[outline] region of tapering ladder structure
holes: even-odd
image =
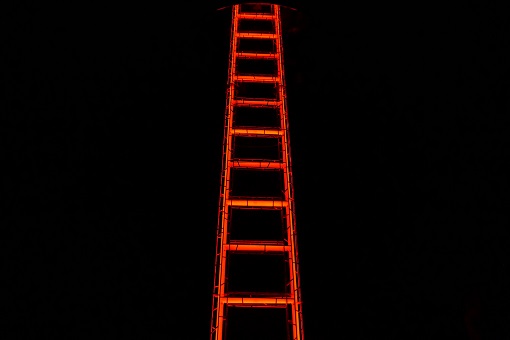
[[[261,334],[264,339],[303,340],[303,328],[291,163],[283,58],[281,11],[280,5],[272,4],[249,3],[232,5],[231,38],[223,148],[223,157],[217,238],[211,333],[210,340],[238,340],[255,339],[254,334]]]

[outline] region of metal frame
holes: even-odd
[[[289,328],[289,340],[303,340],[302,304],[301,300],[295,218],[290,147],[285,85],[281,23],[281,9],[279,5],[262,4],[271,9],[271,13],[261,12],[243,12],[243,5],[232,5],[231,37],[225,118],[222,169],[217,234],[214,288],[210,340],[226,340],[227,307],[231,306],[251,308],[286,308],[289,312],[288,318]],[[246,252],[257,254],[272,252],[285,254],[289,271],[288,292],[280,296],[273,294],[255,294],[251,292],[237,292],[231,295],[227,289],[229,253]],[[229,241],[229,207],[242,207],[258,209],[281,209],[285,212],[286,234],[282,242],[245,240]],[[277,169],[283,172],[283,199],[256,197],[232,197],[231,192],[231,174],[234,169],[245,169],[265,171],[269,169]],[[233,159],[233,140],[234,136],[242,136],[258,138],[266,136],[279,136],[282,156],[280,160]],[[280,128],[252,127],[234,127],[233,121],[234,109],[240,106],[255,108],[271,106],[279,110]],[[239,75],[236,69],[236,61],[241,58],[248,59],[275,59],[277,66],[277,75]],[[277,90],[277,98],[236,98],[236,86],[244,82],[273,84]],[[274,43],[274,52],[242,52],[238,50],[239,39],[271,39]],[[274,24],[274,32],[269,33],[259,32],[239,32],[238,27],[239,20],[271,20]]]

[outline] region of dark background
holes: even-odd
[[[3,339],[66,339],[117,338],[199,340],[209,337],[226,83],[228,61],[230,10],[216,10],[210,3],[152,4],[130,2],[118,5],[79,3],[13,5],[5,11],[9,20],[3,30],[2,169],[2,224],[6,271],[3,275],[8,316],[0,330]],[[510,339],[508,277],[509,218],[508,214],[509,42],[507,12],[487,0],[454,6],[424,4],[302,4],[298,11],[284,10],[285,59],[302,284],[305,333],[307,339]],[[481,337],[477,338],[467,325],[480,329]]]

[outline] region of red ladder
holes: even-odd
[[[228,312],[235,308],[268,309],[283,310],[287,339],[303,340],[302,308],[299,279],[299,272],[289,138],[283,58],[281,11],[280,5],[251,3],[232,6],[231,38],[223,148],[223,162],[218,223],[211,331],[210,340],[234,340],[238,335],[229,332],[233,327]],[[275,292],[253,286],[258,279],[252,277],[250,291],[238,290],[232,277],[237,274],[233,265],[234,257],[244,254],[254,256],[259,259],[270,254],[284,261]],[[262,224],[250,227],[235,216],[263,216],[265,212],[269,216],[280,215],[278,227]],[[274,192],[256,192],[262,188],[274,188]],[[269,333],[267,339],[272,339]]]

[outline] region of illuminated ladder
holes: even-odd
[[[283,311],[286,337],[282,339],[303,340],[302,313],[291,166],[291,162],[284,76],[280,6],[273,4],[252,4],[232,5],[231,38],[223,148],[223,162],[218,225],[211,330],[211,340],[241,340],[229,331],[234,328],[229,317],[232,309],[248,308],[264,312],[270,309]],[[274,292],[263,289],[237,290],[233,285],[236,272],[232,262],[236,256],[241,259],[243,254],[260,259],[265,256],[283,260],[281,288]],[[263,216],[279,215],[278,237],[270,222],[250,229],[246,225],[238,225],[235,216]],[[254,194],[251,190],[269,187],[274,181],[277,194]],[[247,192],[243,192],[250,184],[255,186]],[[251,284],[258,279],[250,280]],[[272,339],[269,333],[267,339]]]

